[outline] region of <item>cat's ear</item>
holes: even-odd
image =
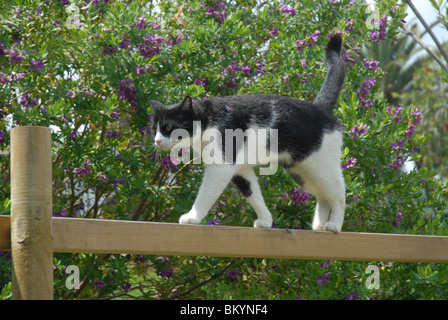
[[[152,101],[151,99],[150,104],[153,110],[153,112],[160,111],[164,110],[166,107],[161,103],[157,101],[153,100]]]
[[[183,101],[179,106],[180,109],[186,111],[191,111],[192,109],[192,100],[190,96],[186,96]]]

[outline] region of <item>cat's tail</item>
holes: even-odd
[[[336,34],[331,36],[331,37],[327,44],[325,58],[325,64],[327,68],[327,75],[319,93],[315,98],[314,103],[319,104],[326,105],[333,109],[343,85],[345,76],[345,64],[344,60],[340,58],[340,55],[342,43],[342,37],[340,34]]]

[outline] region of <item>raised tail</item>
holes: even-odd
[[[319,104],[326,105],[333,109],[343,85],[345,76],[345,62],[340,57],[342,41],[342,36],[338,34],[334,34],[327,43],[325,58],[325,64],[327,68],[327,74],[324,82],[319,92],[314,101],[314,103]]]

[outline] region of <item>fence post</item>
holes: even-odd
[[[51,149],[51,132],[49,128],[43,127],[17,127],[11,129],[11,240],[12,262],[12,298],[19,300],[46,300],[53,299],[53,248],[51,223],[52,225],[52,172]]]

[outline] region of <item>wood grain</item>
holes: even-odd
[[[194,225],[182,225],[178,224],[90,219],[53,218],[54,252],[71,252],[125,254],[149,254],[195,256],[217,256],[327,260],[427,262],[448,262],[448,237],[420,235],[342,232],[337,234],[329,232],[319,232],[303,230],[273,229],[258,229],[246,227],[237,227]]]
[[[11,221],[10,225],[12,260],[12,298],[20,300],[53,299],[53,267],[52,220],[52,170],[51,147],[51,132],[49,128],[43,127],[16,127],[11,129]]]

